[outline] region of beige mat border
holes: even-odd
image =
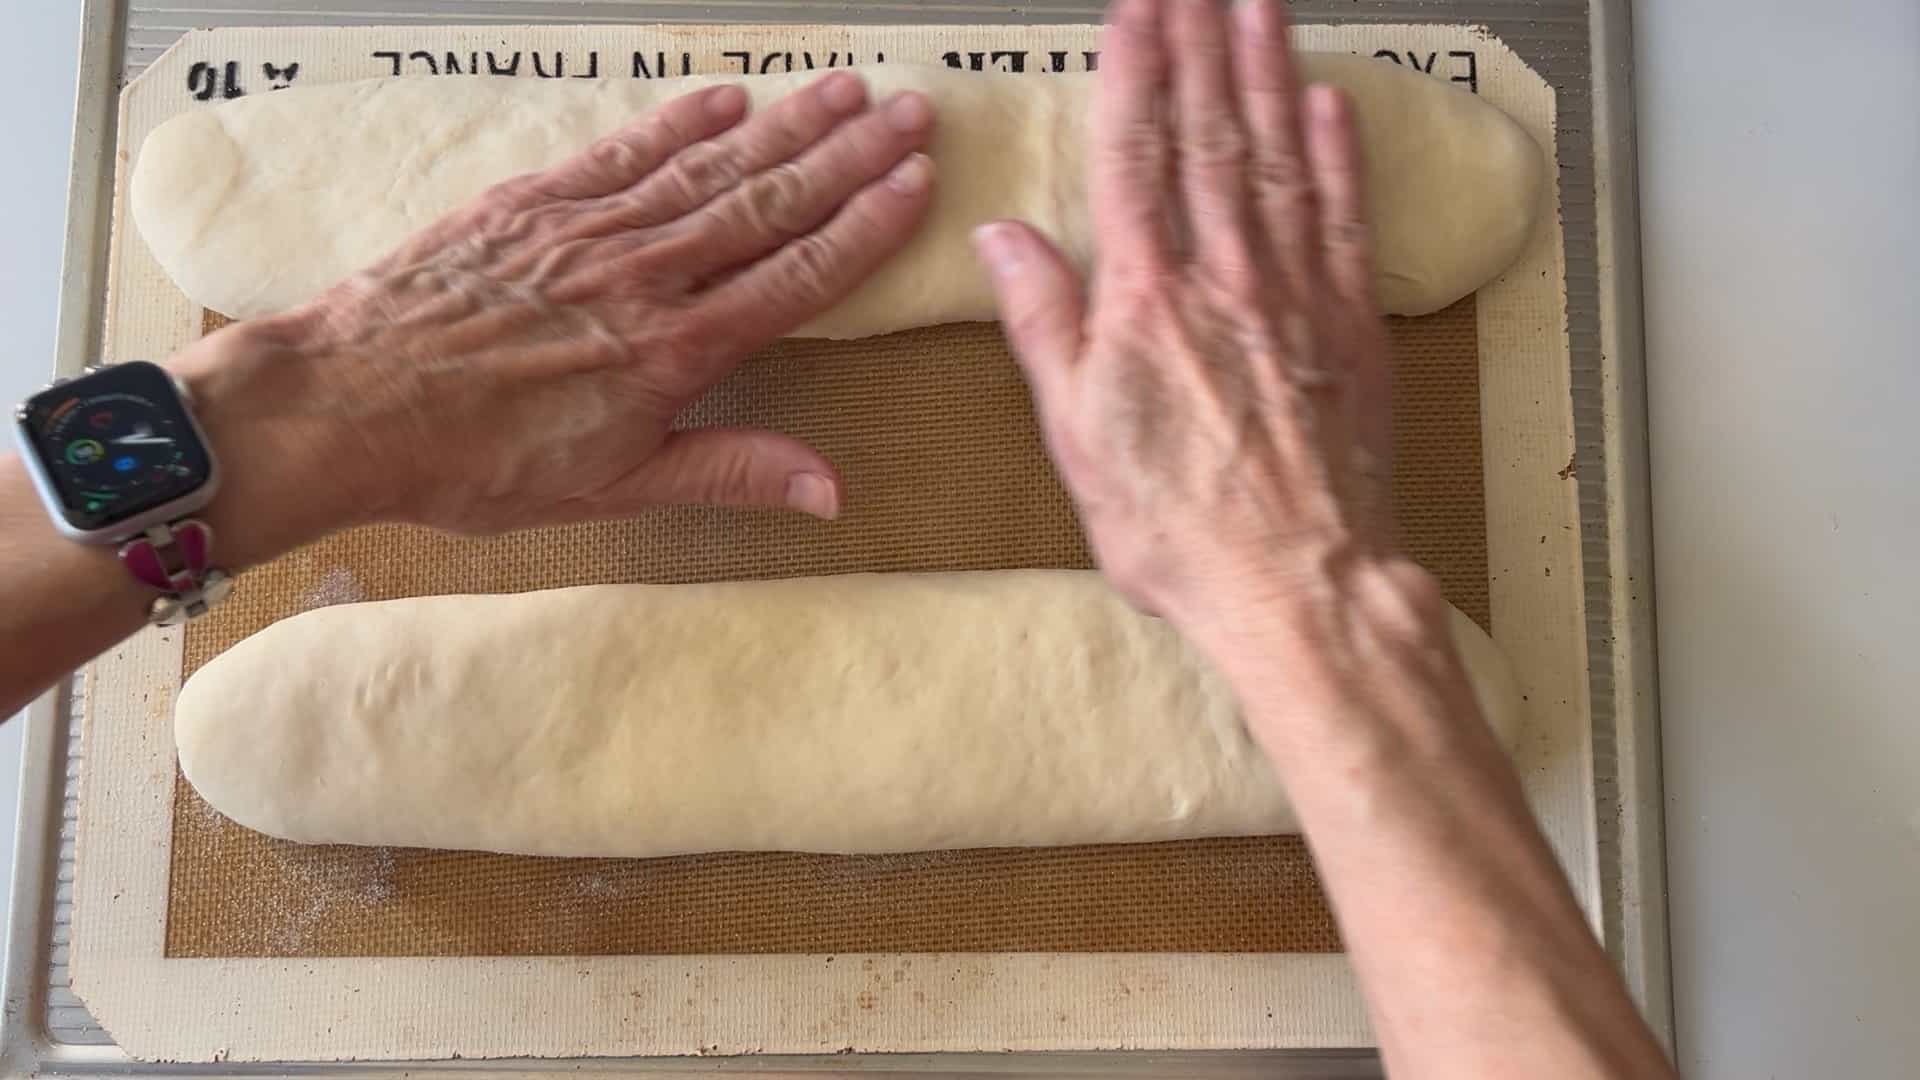
[[[1370,1045],[1363,1009],[1344,957],[1293,955],[1103,954],[667,957],[188,960],[162,956],[174,761],[169,719],[181,667],[181,634],[149,629],[92,667],[84,717],[72,971],[75,989],[124,1049],[137,1058],[189,1061],[874,1051],[1287,1048]],[[1599,910],[1576,485],[1562,466],[1574,455],[1559,214],[1551,211],[1519,263],[1478,297],[1491,600],[1496,637],[1515,665],[1530,711],[1517,759],[1529,796],[1589,913]],[[674,27],[603,28],[395,27],[336,30],[233,30],[190,33],[123,94],[105,356],[117,360],[163,355],[194,337],[200,313],[163,276],[123,216],[129,154],[159,121],[190,104],[181,89],[194,62],[281,59],[296,45],[306,83],[390,74],[376,50],[599,49],[605,62],[642,50],[692,51],[695,71],[738,70],[726,50],[886,53],[889,59],[938,60],[946,50],[1093,49],[1093,27]],[[1439,57],[1457,49],[1475,54],[1480,93],[1519,119],[1551,155],[1553,91],[1506,47],[1472,27],[1311,25],[1296,31],[1306,49]]]

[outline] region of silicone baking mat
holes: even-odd
[[[299,845],[255,834],[220,817],[181,779],[176,790],[166,945],[171,956],[484,955],[747,952],[1167,951],[1293,952],[1337,949],[1337,937],[1304,848],[1294,837],[876,857],[738,853],[621,862]],[[674,582],[891,570],[971,570],[1092,565],[1069,503],[1042,449],[1022,379],[994,324],[957,324],[858,342],[790,341],[757,357],[691,411],[691,424],[766,425],[806,438],[841,465],[849,487],[848,512],[832,524],[774,511],[674,507],[629,520],[466,540],[403,527],[376,527],[339,535],[244,575],[233,600],[187,630],[184,674],[267,623],[317,605],[453,592],[500,592],[605,582]],[[1406,541],[1443,580],[1451,600],[1486,623],[1486,549],[1479,455],[1478,366],[1472,298],[1430,317],[1394,320],[1398,449],[1395,500]]]

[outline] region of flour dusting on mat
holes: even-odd
[[[573,889],[574,894],[581,897],[609,897],[617,895],[623,890],[606,872],[589,872],[582,874],[575,879]]]
[[[390,847],[367,848],[275,842],[271,849],[284,877],[296,887],[275,897],[272,902],[282,908],[283,918],[273,920],[268,943],[275,948],[288,951],[300,951],[312,931],[330,932],[321,924],[363,913],[395,898],[395,853]]]
[[[366,593],[351,570],[343,567],[334,567],[326,571],[314,586],[300,596],[297,607],[303,611],[333,605],[362,602],[368,598]]]

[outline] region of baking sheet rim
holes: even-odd
[[[1582,463],[1603,456],[1625,468],[1582,475],[1601,477],[1609,516],[1600,537],[1613,570],[1604,587],[1612,599],[1611,622],[1589,630],[1615,643],[1611,725],[1626,751],[1596,759],[1598,784],[1619,780],[1619,801],[1601,806],[1642,843],[1601,853],[1603,886],[1622,910],[1628,941],[1607,940],[1657,1029],[1671,1036],[1670,976],[1665,957],[1666,916],[1661,896],[1661,805],[1654,681],[1645,448],[1644,358],[1640,347],[1630,50],[1630,11],[1627,0],[1591,0],[1590,44],[1594,117],[1600,121],[1593,164],[1600,237],[1598,324],[1604,346],[1591,359],[1600,374],[1600,408],[1608,422],[1600,440],[1581,440]],[[21,811],[6,977],[7,1008],[0,1048],[10,1071],[98,1075],[123,1070],[126,1057],[112,1045],[92,1045],[100,1036],[63,983],[73,836],[62,824],[71,820],[85,677],[76,674],[33,703],[25,720]],[[125,0],[86,0],[56,371],[71,375],[94,359],[105,300],[103,274],[115,135],[113,115],[128,22]],[[1257,1068],[1294,1076],[1372,1057],[1249,1053],[1156,1056],[1148,1060],[1214,1075],[1243,1075]],[[1043,1055],[1050,1071],[1135,1072],[1142,1060],[1110,1055]],[[909,1058],[937,1068],[999,1070],[1041,1060],[1032,1055]],[[815,1065],[840,1070],[853,1062],[835,1058],[765,1060],[766,1065],[801,1071]],[[595,1074],[656,1065],[639,1059],[615,1059],[586,1068]],[[579,1070],[580,1063],[525,1062],[527,1068]],[[355,1070],[366,1075],[401,1076],[398,1066]],[[1526,36],[1518,17],[1492,20]]]

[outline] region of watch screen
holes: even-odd
[[[135,362],[108,367],[41,392],[27,402],[25,424],[70,525],[89,530],[109,526],[193,492],[210,479],[211,464],[169,376],[155,364]]]

